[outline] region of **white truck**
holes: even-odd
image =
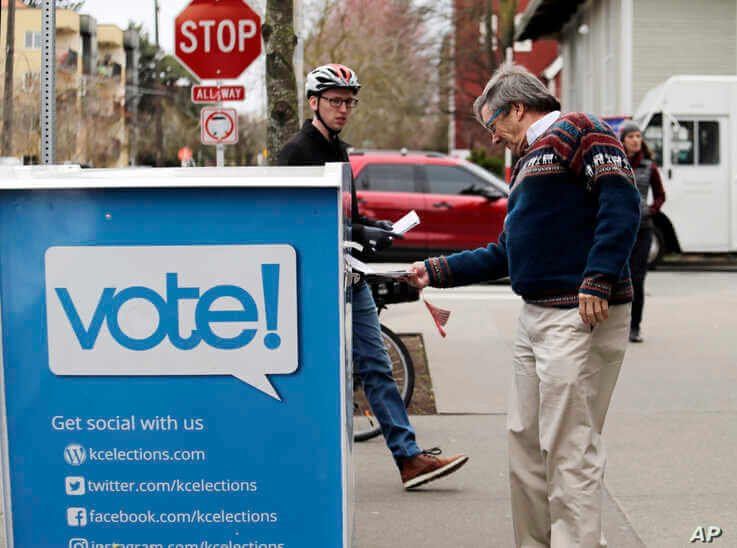
[[[673,76],[647,93],[633,117],[644,129],[644,138],[656,156],[666,193],[666,201],[660,213],[655,218],[655,236],[650,259],[653,264],[669,252],[724,253],[737,251],[737,76]]]

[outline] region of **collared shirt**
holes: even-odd
[[[551,125],[557,121],[561,114],[561,112],[556,110],[549,113],[531,125],[526,132],[526,136],[528,147],[532,145],[543,133],[548,130]]]

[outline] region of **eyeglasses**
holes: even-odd
[[[504,112],[505,108],[504,106],[497,108],[496,110],[487,121],[483,124],[486,129],[490,132],[492,136],[495,135],[496,129],[495,123],[498,117]]]
[[[320,99],[324,99],[328,101],[331,106],[338,109],[342,106],[340,105],[345,105],[348,110],[355,108],[358,104],[358,99],[354,98],[342,99],[338,97],[322,97],[321,95]]]

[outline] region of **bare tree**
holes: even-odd
[[[267,0],[265,23],[262,32],[266,47],[266,82],[268,121],[267,132],[267,145],[269,164],[276,164],[278,152],[298,129],[298,107],[293,59],[297,38],[294,32],[293,21],[293,0]]]
[[[13,99],[14,85],[13,81],[14,61],[15,21],[15,0],[10,0],[8,3],[6,43],[3,113],[2,155],[7,156],[12,155],[13,115]]]
[[[392,148],[435,148],[440,112],[438,108],[438,36],[428,31],[428,12],[409,0],[326,0],[305,44],[305,62],[307,70],[318,65],[333,62],[346,64],[357,72],[362,85],[359,97],[360,105],[345,132],[346,139],[354,146]]]
[[[455,33],[455,45],[452,62],[455,68],[455,107],[456,131],[465,137],[471,149],[478,147],[492,148],[487,135],[474,118],[471,107],[474,100],[483,90],[486,83],[493,73],[504,61],[506,49],[514,44],[514,21],[517,5],[516,0],[485,0],[481,2],[474,0],[454,0],[455,7],[452,22]]]

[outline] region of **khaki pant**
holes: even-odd
[[[582,322],[577,309],[564,310],[524,304],[519,323],[514,355],[514,372],[507,423],[508,433],[512,509],[516,543],[518,547],[588,548],[607,545],[602,532],[603,478],[605,465],[605,453],[601,437],[605,417],[626,349],[631,305],[622,305],[610,307],[608,320],[592,330]]]

